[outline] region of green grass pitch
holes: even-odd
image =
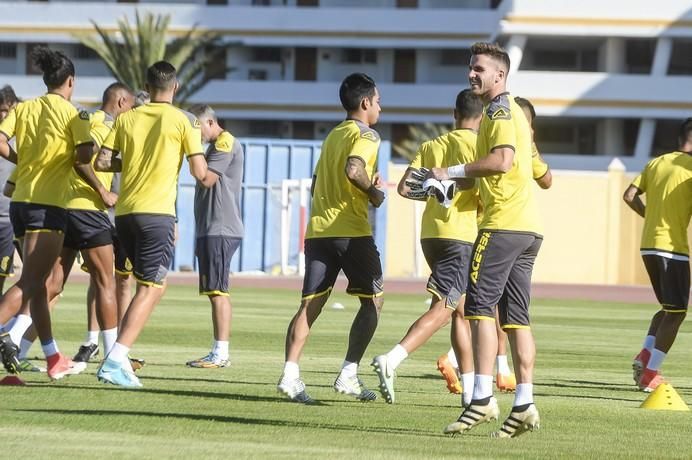
[[[234,318],[231,345],[231,367],[219,370],[187,369],[184,361],[207,354],[211,338],[208,300],[196,295],[195,287],[171,286],[136,345],[133,355],[147,359],[147,365],[139,374],[145,388],[131,392],[96,382],[93,362],[84,374],[50,384],[45,374],[24,374],[27,387],[0,387],[0,458],[42,459],[161,458],[289,458],[302,459],[358,458],[362,459],[445,458],[689,458],[692,454],[692,412],[667,412],[638,409],[645,396],[633,389],[630,360],[638,350],[654,306],[645,305],[537,299],[531,307],[538,350],[535,393],[542,420],[541,430],[510,441],[488,438],[500,423],[482,425],[469,433],[452,438],[442,435],[442,428],[460,415],[459,396],[449,394],[435,367],[435,359],[449,348],[447,327],[399,367],[396,405],[387,405],[381,400],[366,405],[334,393],[331,387],[343,359],[350,323],[356,310],[355,300],[338,293],[329,300],[344,303],[345,310],[326,309],[314,327],[300,369],[311,395],[322,403],[313,407],[286,402],[274,389],[282,368],[284,333],[298,302],[299,292],[267,289],[238,289],[233,292]],[[425,292],[418,295],[387,295],[379,328],[361,367],[362,380],[374,390],[377,380],[369,365],[372,356],[389,350],[425,308]],[[73,284],[67,287],[54,315],[54,327],[62,352],[72,355],[85,333],[84,284]],[[688,403],[692,403],[692,327],[687,322],[664,366],[665,375]],[[512,395],[498,395],[503,418],[512,404]],[[37,345],[30,355],[40,355]]]

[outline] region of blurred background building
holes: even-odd
[[[94,52],[80,44],[74,34],[93,31],[92,21],[107,30],[116,30],[116,19],[125,16],[134,22],[135,11],[171,15],[171,34],[180,35],[194,25],[220,32],[232,46],[204,72],[214,79],[190,100],[214,105],[226,126],[238,137],[282,140],[321,140],[343,116],[337,96],[339,82],[348,72],[363,71],[377,79],[384,107],[378,128],[388,150],[408,135],[410,125],[451,122],[452,104],[458,91],[466,86],[470,44],[479,41],[498,41],[508,49],[512,62],[509,91],[533,101],[538,115],[535,122],[536,142],[553,169],[573,171],[563,174],[572,179],[576,171],[597,171],[604,175],[616,156],[626,171],[638,172],[652,156],[674,149],[679,122],[692,114],[692,3],[688,0],[645,1],[559,0],[198,0],[158,2],[116,1],[0,1],[0,84],[12,84],[21,97],[35,97],[44,91],[40,77],[26,58],[32,47],[43,43],[62,50],[75,61],[78,77],[75,101],[88,105],[98,104],[103,88],[112,80],[105,65]],[[271,175],[269,149],[262,147],[263,157],[252,180],[246,172],[246,184],[254,184],[266,207],[281,200],[266,186],[279,186],[281,179],[309,177],[315,156],[309,152],[298,166],[287,152],[287,171]],[[278,262],[270,221],[279,217],[263,215],[261,250],[268,252],[252,267],[266,271]],[[577,199],[590,179],[563,180],[571,186],[564,189],[557,183],[546,218],[566,204],[571,193]],[[408,263],[390,260],[386,266],[397,275],[418,274],[403,269]],[[560,224],[571,226],[570,235],[590,230],[562,215]],[[607,182],[589,191],[597,201],[612,182]],[[580,278],[589,282],[615,282],[611,278],[586,276],[586,268]],[[600,213],[614,205],[611,195],[607,204],[582,211]],[[567,245],[561,238],[555,247],[555,264]],[[558,276],[552,264],[544,276]],[[636,257],[636,237],[632,236],[632,251]],[[392,153],[392,163],[405,161]],[[574,257],[580,257],[581,247],[574,248]]]

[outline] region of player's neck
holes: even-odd
[[[499,95],[507,92],[505,83],[501,85],[498,85],[494,88],[485,93],[482,98],[484,102],[484,103],[488,103],[494,99]]]
[[[215,143],[219,136],[223,133],[224,129],[220,126],[219,126],[215,128],[214,127],[214,131],[211,136],[209,142],[211,143]]]
[[[474,119],[473,120],[461,119],[463,120],[459,120],[455,121],[455,130],[464,129],[474,131],[474,132],[478,130],[478,121]]]
[[[53,94],[58,95],[69,101],[71,96],[71,94],[68,88],[67,88],[63,86],[56,88],[50,89],[46,92],[49,94]]]
[[[349,114],[348,112],[346,119],[349,120],[359,121],[369,127],[369,123],[368,123],[366,114],[361,112],[350,112]]]

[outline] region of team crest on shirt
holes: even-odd
[[[377,142],[377,137],[373,131],[366,131],[361,134],[361,136],[362,138],[367,139],[374,142]]]
[[[90,117],[89,113],[85,110],[81,110],[79,113],[79,118],[82,120],[86,120],[87,122],[90,118]]]
[[[193,127],[196,128],[201,128],[201,125],[198,119],[195,117],[192,123]]]
[[[231,146],[229,141],[225,139],[219,139],[215,142],[215,146],[216,150],[221,151],[227,152],[231,150]]]
[[[498,96],[493,99],[489,105],[486,113],[489,119],[494,120],[511,120],[511,112],[508,94],[505,93]]]

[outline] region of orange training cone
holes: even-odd
[[[661,383],[647,398],[641,405],[640,408],[656,410],[683,411],[689,411],[690,409],[677,392],[669,383]]]

